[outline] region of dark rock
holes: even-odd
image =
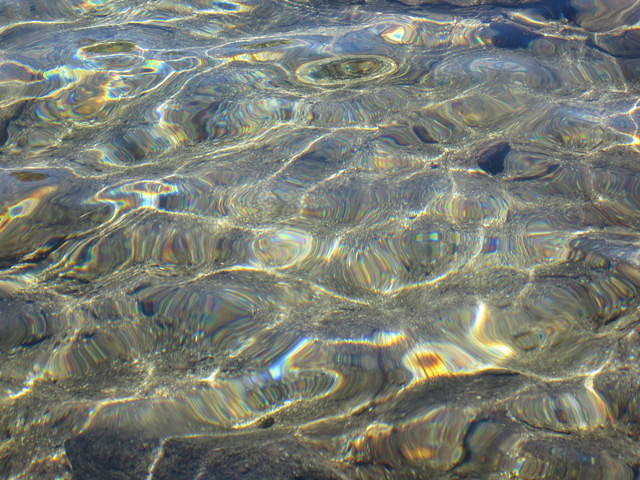
[[[478,155],[478,166],[487,173],[491,175],[497,175],[503,172],[505,167],[505,159],[511,149],[508,143],[504,142],[499,142],[488,147],[480,151]]]
[[[258,424],[258,428],[264,429],[271,428],[275,423],[275,421],[273,417],[268,417],[264,419]]]
[[[531,41],[541,37],[540,35],[529,30],[521,26],[513,24],[500,22],[491,23],[490,27],[484,30],[484,34],[490,39],[492,44],[497,48],[512,49],[527,48]]]
[[[165,442],[162,456],[154,468],[152,480],[190,480],[196,477],[203,480],[338,480],[344,477],[314,450],[290,436],[276,436],[263,432],[215,437],[212,436],[172,439]]]
[[[142,480],[146,478],[159,445],[159,440],[146,438],[133,432],[97,430],[90,431],[68,440],[64,444],[67,457],[71,464],[74,480]]]
[[[425,127],[418,125],[412,127],[412,130],[418,139],[424,143],[432,144],[433,143],[438,143],[438,141],[433,138],[426,129]]]

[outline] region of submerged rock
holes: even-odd
[[[149,439],[135,432],[98,430],[85,433],[66,441],[64,445],[66,454],[71,464],[74,480],[134,480],[146,478],[148,472],[155,455],[155,451],[159,445],[159,440],[155,438]]]
[[[207,480],[342,480],[346,478],[315,450],[289,435],[260,433],[237,434],[221,436],[201,436],[169,439],[161,442],[156,438],[147,438],[141,433],[113,430],[98,430],[87,432],[65,442],[65,449],[70,462],[75,480],[190,480],[194,479]]]

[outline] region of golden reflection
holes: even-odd
[[[488,365],[456,345],[449,343],[437,343],[433,343],[421,344],[410,350],[403,358],[403,365],[413,374],[413,382],[424,382],[435,378],[462,375],[468,375],[487,368]]]
[[[492,320],[488,308],[484,302],[480,302],[476,310],[473,323],[471,327],[469,337],[473,345],[479,347],[482,351],[486,353],[497,362],[499,362],[513,355],[514,353],[513,349],[508,345],[495,339],[497,335],[497,325]]]

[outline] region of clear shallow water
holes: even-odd
[[[640,73],[640,7],[630,0],[507,1],[501,6],[469,1],[342,2],[290,0],[222,2],[0,1],[0,471],[3,479],[70,478],[494,479],[632,479],[638,477],[639,396],[640,180],[638,137]]]

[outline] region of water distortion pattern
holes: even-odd
[[[640,6],[633,0],[395,0],[227,0],[26,0],[0,3],[0,478],[12,480],[167,480],[638,479],[640,463],[640,162]]]

